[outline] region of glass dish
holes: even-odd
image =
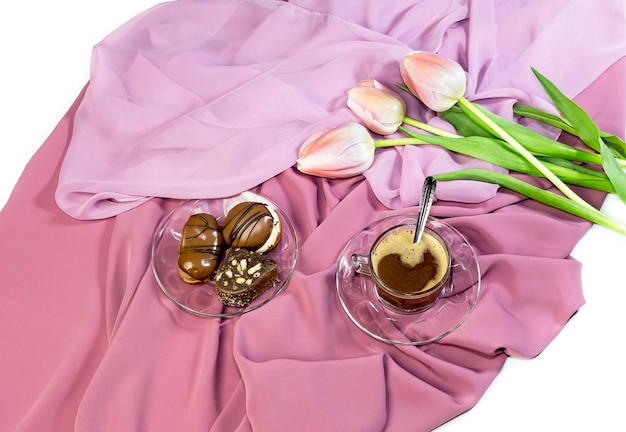
[[[342,307],[352,321],[363,331],[376,339],[387,343],[409,345],[424,345],[438,340],[454,331],[466,320],[473,310],[477,302],[480,290],[481,278],[478,261],[475,252],[464,236],[451,226],[439,219],[429,218],[427,226],[437,231],[448,244],[452,260],[451,281],[442,291],[437,301],[428,310],[417,313],[398,313],[383,305],[379,298],[372,278],[355,272],[351,258],[353,254],[367,254],[375,240],[382,232],[394,226],[404,224],[416,224],[416,214],[393,214],[374,222],[351,238],[340,255],[336,276],[336,288]]]
[[[269,302],[285,289],[295,268],[298,252],[298,245],[295,230],[288,216],[271,200],[250,192],[245,192],[240,195],[228,198],[207,200],[199,199],[185,201],[170,213],[155,232],[152,249],[152,269],[157,282],[164,294],[183,309],[194,314],[207,317],[231,317],[244,314],[257,309]],[[232,208],[236,203],[242,201],[262,202],[274,209],[281,219],[282,229],[282,237],[275,249],[265,255],[277,262],[279,281],[247,306],[243,308],[231,307],[223,305],[216,293],[213,283],[207,282],[190,284],[183,281],[178,274],[178,249],[181,239],[181,233],[185,223],[192,214],[205,213],[213,215],[221,226],[225,217],[225,209]]]

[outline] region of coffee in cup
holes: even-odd
[[[378,296],[384,304],[399,312],[410,313],[423,311],[432,305],[437,299],[449,277],[451,264],[450,254],[447,245],[440,235],[430,228],[426,228],[419,243],[414,243],[415,225],[400,225],[387,230],[379,236],[373,245],[368,256],[356,255],[352,257],[353,264],[357,272],[372,276],[376,286]]]

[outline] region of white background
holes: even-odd
[[[621,357],[625,343],[626,315],[626,259],[626,238],[599,227],[594,227],[573,252],[574,257],[583,262],[583,283],[587,303],[541,355],[531,360],[510,359],[487,393],[473,409],[441,427],[440,431],[567,431],[609,431],[626,430],[626,398],[622,395],[626,384],[625,360]],[[69,107],[89,77],[90,54],[92,46],[129,19],[157,3],[149,0],[109,0],[105,2],[90,2],[74,0],[6,2],[0,18],[0,208],[6,202],[27,161],[43,142]],[[602,210],[622,220],[626,220],[626,208],[613,196],[609,196]],[[419,401],[416,401],[416,423],[419,417]]]

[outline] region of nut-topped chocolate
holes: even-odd
[[[214,280],[217,294],[224,305],[235,307],[245,307],[278,281],[278,271],[277,264],[272,259],[243,248],[229,248],[226,252],[222,262],[216,271]]]
[[[223,234],[225,242],[232,247],[242,247],[260,253],[264,253],[273,249],[280,240],[282,233],[281,223],[277,213],[265,204],[256,202],[241,202],[229,210],[224,221],[223,228]]]
[[[183,228],[178,260],[179,274],[183,280],[190,283],[206,281],[210,279],[219,263],[220,258],[224,247],[224,241],[220,227],[214,216],[204,213],[198,213],[190,216]]]

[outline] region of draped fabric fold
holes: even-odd
[[[254,130],[232,131],[230,125],[258,121],[262,129],[273,116],[254,117],[248,120],[229,116],[241,108],[242,94],[231,87],[247,86],[246,73],[252,73],[260,82],[275,82],[266,72],[281,70],[266,62],[264,74],[248,65],[229,84],[203,87],[222,108],[205,107],[197,96],[166,98],[161,92],[133,94],[129,81],[117,81],[121,93],[96,96],[103,86],[100,61],[106,63],[107,46],[120,46],[136,30],[136,40],[176,54],[159,66],[189,76],[203,72],[192,66],[209,63],[219,70],[220,48],[215,39],[201,39],[207,30],[234,29],[216,24],[253,19],[241,12],[254,9],[259,38],[264,24],[276,29],[274,19],[310,17],[308,30],[341,24],[346,46],[354,47],[352,38],[382,33],[390,65],[417,38],[407,25],[422,11],[424,16],[442,19],[419,34],[439,35],[441,52],[470,33],[466,16],[478,13],[477,2],[398,2],[383,13],[373,1],[372,9],[354,9],[357,0],[285,4],[265,1],[188,1],[159,5],[115,32],[97,48],[94,78],[32,159],[0,214],[0,336],[6,353],[0,357],[0,429],[19,432],[195,431],[292,431],[292,430],[429,431],[473,407],[504,365],[508,355],[531,358],[541,353],[583,303],[579,264],[569,254],[591,225],[501,189],[491,200],[471,204],[457,201],[437,201],[432,214],[443,217],[465,235],[476,249],[484,278],[479,302],[467,321],[444,339],[422,347],[382,344],[358,329],[344,313],[334,290],[338,254],[351,236],[370,222],[392,212],[371,180],[360,177],[335,181],[303,175],[290,165],[296,145],[276,153],[274,145],[263,149],[282,162],[280,170],[262,177],[232,180],[239,187],[248,187],[278,203],[292,219],[300,242],[299,262],[286,290],[262,308],[234,319],[201,319],[177,307],[160,291],[150,265],[152,235],[164,217],[186,197],[206,195],[210,189],[188,190],[191,176],[173,185],[175,162],[165,168],[154,162],[166,156],[174,161],[177,153],[202,154],[191,134],[200,133],[201,117],[214,127],[222,120],[223,133],[234,139]],[[597,120],[602,128],[623,135],[626,121],[626,58],[615,63],[614,52],[604,51],[577,81],[573,74],[566,87],[580,93],[576,99]],[[350,116],[339,107],[342,87],[366,73],[379,70],[355,67],[328,83],[334,94],[334,106],[319,93],[299,94],[303,101],[316,100],[299,111],[307,121],[278,130],[299,132]],[[132,79],[131,68],[142,68],[154,90],[174,89],[170,95],[179,95],[176,81],[150,72],[155,60],[148,49],[138,56],[130,46],[127,62],[113,62],[128,72],[110,79]],[[553,19],[530,20],[543,29],[576,4],[589,15],[586,2],[551,3]],[[177,51],[175,41],[202,40],[208,48],[203,57]],[[265,55],[242,41],[238,55]],[[91,129],[93,116],[110,116],[102,129]],[[115,189],[116,200],[99,204],[96,196]],[[604,194],[579,191],[596,206],[602,202]],[[93,165],[76,168],[91,148]],[[182,115],[167,117],[170,104],[181,109]],[[495,5],[489,16],[506,19]],[[597,45],[610,38],[598,30]],[[309,42],[313,45],[325,38],[323,31]],[[91,170],[101,181],[80,176]],[[93,137],[92,148],[85,145],[87,135]],[[483,80],[494,60],[482,69]],[[611,14],[617,2],[606,2]],[[145,151],[156,158],[139,159]],[[79,220],[65,212],[95,220]],[[150,96],[155,104],[142,105]],[[121,140],[120,129],[130,134]]]
[[[427,0],[401,0],[382,6],[374,0],[362,1],[184,0],[157,5],[119,28],[94,48],[91,83],[79,108],[70,146],[62,167],[56,198],[60,208],[78,219],[96,219],[116,215],[154,197],[177,198],[216,198],[236,194],[258,185],[294,165],[302,142],[314,132],[356,119],[346,106],[346,92],[363,79],[376,79],[391,87],[401,80],[398,62],[406,52],[419,49],[438,52],[459,61],[468,73],[467,97],[509,117],[513,101],[550,108],[531,70],[532,66],[551,79],[571,98],[577,94],[626,52],[626,17],[620,1],[609,1],[601,9],[585,1],[525,2],[522,6],[510,2],[457,0],[446,2]],[[453,158],[440,148],[420,146],[379,150],[374,166],[365,174],[377,198],[390,209],[416,205],[420,195],[415,190],[426,175],[463,167],[494,167],[469,158]],[[458,182],[439,186],[438,199],[477,203],[494,196],[496,186],[474,182]],[[409,115],[424,119],[431,117],[415,99],[406,95]]]

